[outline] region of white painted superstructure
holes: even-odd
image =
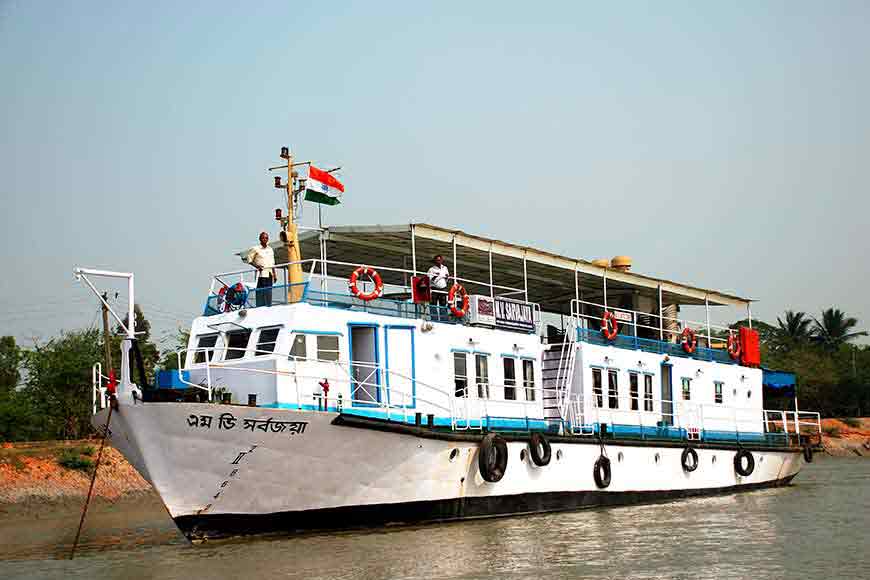
[[[251,533],[528,513],[680,497],[786,484],[798,473],[807,429],[818,430],[818,414],[764,408],[762,368],[729,350],[737,331],[710,323],[710,305],[749,306],[749,300],[591,265],[431,226],[411,225],[407,230],[385,226],[326,229],[307,239],[321,257],[300,262],[306,281],[257,291],[249,270],[216,275],[203,314],[192,322],[189,346],[178,353],[179,368],[171,383],[143,389],[144,400],[123,401],[111,421],[111,440],[153,485],[184,532],[191,538]],[[452,244],[451,279],[472,289],[471,311],[462,316],[420,298],[415,284],[424,269],[415,262],[421,247],[437,252],[448,238]],[[377,249],[387,262],[374,266],[386,281],[374,300],[361,300],[348,292],[344,276],[369,257],[360,248]],[[706,307],[705,322],[694,324],[670,314],[681,303]],[[619,321],[611,336],[601,330],[603,312]],[[105,409],[95,414],[94,425],[105,423]],[[410,242],[410,251],[400,248],[397,235]],[[500,271],[513,278],[501,284]]]

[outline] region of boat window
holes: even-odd
[[[467,385],[468,387],[467,368],[467,358],[465,353],[459,352],[453,352],[455,395],[457,397],[466,397],[468,394]]]
[[[219,335],[217,334],[212,334],[208,335],[203,335],[198,338],[197,347],[199,349],[214,349]],[[206,354],[209,361],[213,360],[214,354],[214,350],[209,350],[207,351],[196,351],[194,359],[194,363],[204,363],[206,360]]]
[[[304,360],[307,358],[306,345],[306,334],[294,334],[290,351],[290,357],[299,360]]]
[[[612,409],[618,409],[618,371],[614,369],[608,369],[608,385],[609,389],[608,398],[608,407]]]
[[[504,372],[504,400],[516,400],[516,378],[515,359],[506,357],[503,358]]]
[[[275,350],[277,338],[280,331],[280,327],[274,328],[265,328],[260,330],[257,343],[255,356],[263,356],[274,352]]]
[[[522,360],[523,376],[523,382],[526,392],[526,401],[535,401],[535,391],[534,368],[534,361],[530,360]]]
[[[630,410],[639,410],[639,377],[638,373],[631,372],[629,373],[630,381]]]
[[[339,361],[339,337],[336,335],[317,335],[317,358],[321,361]]]
[[[593,386],[593,393],[595,397],[596,403],[596,407],[601,408],[603,407],[603,400],[602,377],[602,370],[598,368],[592,368]]]
[[[714,402],[717,404],[723,404],[723,386],[724,386],[723,382],[715,381],[714,384]]]
[[[251,330],[240,330],[240,331],[227,332],[227,349],[225,357],[225,360],[229,360],[242,358],[246,355],[246,350],[251,333]]]
[[[488,399],[490,395],[489,388],[488,365],[488,356],[484,354],[475,354],[476,372],[476,380],[477,384],[478,398],[484,399]]]
[[[682,396],[683,400],[690,400],[691,396],[691,379],[683,376],[682,381]]]
[[[653,375],[646,374],[644,377],[644,411],[649,412],[653,412]]]

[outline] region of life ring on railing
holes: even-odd
[[[478,464],[480,473],[484,480],[492,483],[500,481],[503,477],[506,470],[508,459],[508,452],[506,440],[494,433],[488,433],[481,442],[479,447]]]
[[[683,470],[688,473],[695,471],[699,465],[699,460],[698,455],[694,448],[690,447],[685,447],[681,456],[681,462]],[[691,462],[688,460],[691,456]]]
[[[544,467],[550,463],[552,453],[550,444],[543,434],[535,432],[531,434],[529,443],[530,453],[533,463],[539,467]]]
[[[458,318],[463,318],[468,311],[470,302],[467,292],[463,286],[455,282],[449,291],[447,298],[451,313]],[[456,307],[456,295],[458,292],[461,297],[462,303],[461,309]]]
[[[600,454],[593,467],[593,476],[597,487],[601,489],[607,488],[611,482],[611,463],[608,457]]]
[[[226,312],[242,306],[247,302],[247,288],[240,282],[230,286],[225,285],[218,291],[217,308],[220,312]]]
[[[381,296],[383,291],[383,283],[381,277],[375,269],[367,266],[360,266],[353,271],[349,278],[349,288],[352,294],[363,301],[370,301]],[[358,286],[358,281],[360,276],[369,276],[376,287],[371,292],[362,292]]]
[[[729,355],[732,360],[738,360],[741,354],[741,348],[740,343],[738,337],[734,333],[730,333],[728,338],[727,347],[727,351]]]
[[[754,457],[751,452],[741,448],[735,455],[733,460],[735,472],[741,476],[746,477],[753,473],[755,466],[755,462]],[[744,467],[744,457],[746,459],[746,463]]]
[[[607,340],[611,341],[615,339],[618,332],[618,323],[613,313],[609,311],[605,311],[602,317],[601,326],[601,330],[602,334]]]
[[[695,332],[689,327],[685,327],[681,334],[682,340],[682,347],[685,352],[689,354],[694,353],[697,347],[697,338]]]

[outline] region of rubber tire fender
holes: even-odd
[[[750,452],[745,449],[740,449],[734,456],[734,468],[736,473],[741,476],[746,477],[753,473],[755,466],[755,462],[754,457],[751,452]],[[744,470],[742,458],[746,457],[748,461],[745,469]]]
[[[552,451],[550,443],[543,434],[535,432],[531,434],[529,443],[530,455],[534,464],[539,467],[547,466],[551,462]]]
[[[478,458],[478,464],[480,473],[483,479],[488,482],[493,483],[500,481],[503,477],[506,470],[508,459],[508,450],[506,441],[501,437],[494,433],[488,433],[482,440],[479,447]]]
[[[681,457],[682,470],[687,473],[695,471],[699,466],[699,459],[698,454],[694,448],[688,446],[684,448]],[[692,457],[693,461],[691,464],[687,461],[690,456]]]
[[[611,463],[609,458],[601,454],[593,466],[593,476],[597,487],[601,489],[607,488],[611,482]]]
[[[806,463],[813,463],[813,448],[809,445],[805,445],[803,448],[803,457]]]

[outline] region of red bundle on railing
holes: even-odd
[[[755,367],[760,366],[760,344],[759,335],[757,331],[753,329],[745,327],[740,327],[739,334],[741,349],[741,364]]]

